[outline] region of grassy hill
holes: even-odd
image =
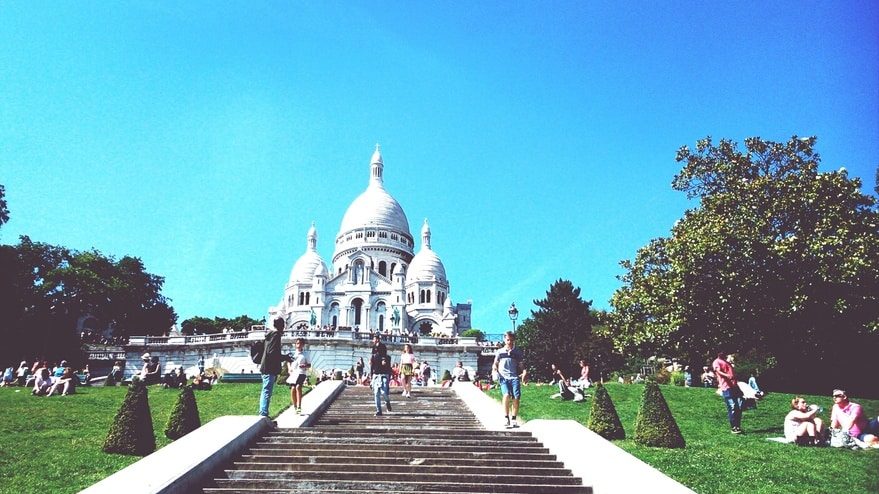
[[[75,493],[137,461],[141,457],[102,453],[101,447],[109,429],[110,424],[121,404],[126,392],[126,387],[80,387],[75,394],[68,396],[39,397],[31,396],[28,388],[0,388],[0,494],[13,494],[44,492],[63,493]],[[222,415],[256,415],[261,384],[218,384],[210,391],[195,391],[202,424]],[[180,390],[165,390],[158,386],[149,386],[149,399],[158,449],[170,442],[163,433],[169,416]],[[274,416],[290,404],[289,387],[276,385],[270,412]]]
[[[631,440],[643,386],[612,383],[606,385],[626,431],[627,439],[615,444],[701,494],[740,494],[824,493],[842,491],[852,494],[879,493],[879,449],[856,451],[827,448],[806,448],[772,442],[765,438],[783,436],[782,421],[788,411],[792,394],[770,393],[758,405],[758,409],[744,411],[742,423],[744,434],[738,436],[730,433],[725,406],[713,389],[660,386],[686,441],[686,448],[674,450],[641,446]],[[524,388],[520,415],[525,419],[574,419],[586,426],[592,400],[579,403],[552,400],[548,397],[557,392],[554,386],[529,385]],[[804,395],[809,403],[816,403],[826,408],[822,416],[827,424],[832,403],[828,390],[828,396]],[[869,416],[879,414],[879,400],[852,399],[862,405]],[[493,396],[499,399],[498,391],[492,391]]]
[[[769,394],[755,410],[745,411],[743,421],[744,435],[736,436],[730,434],[722,401],[711,389],[662,386],[662,390],[686,440],[686,449],[668,450],[640,446],[628,439],[615,444],[702,494],[823,493],[841,491],[851,494],[879,492],[879,450],[855,451],[824,448],[803,448],[766,441],[767,437],[782,436],[782,420],[789,408],[790,394]],[[136,461],[137,457],[104,454],[100,449],[110,423],[124,397],[125,388],[81,388],[77,394],[65,397],[32,397],[26,389],[0,387],[0,494],[37,492],[74,493]],[[222,384],[209,391],[195,392],[203,424],[221,415],[255,414],[260,384]],[[524,388],[521,415],[527,420],[539,418],[568,418],[586,424],[591,402],[575,403],[552,400],[548,397],[557,391],[554,387],[529,385]],[[643,386],[610,384],[607,388],[615,404],[630,438]],[[149,397],[158,447],[170,442],[162,433],[178,392],[150,386]],[[273,417],[289,404],[288,387],[276,386],[271,412]],[[830,396],[806,396],[808,401],[825,407],[824,418],[829,419]],[[879,412],[879,400],[856,399],[871,416]]]

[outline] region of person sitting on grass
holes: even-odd
[[[850,401],[845,391],[840,389],[835,389],[832,394],[834,402],[831,414],[831,420],[830,427],[836,429],[840,429],[849,433],[851,437],[856,438],[864,443],[869,447],[879,447],[879,431],[872,430],[862,408],[859,404]]]
[[[0,382],[0,387],[11,386],[15,379],[14,367],[10,366],[5,369],[3,375],[2,382]]]
[[[75,391],[75,384],[78,379],[71,367],[65,365],[62,369],[60,377],[55,377],[52,381],[52,385],[46,396],[51,396],[61,390],[61,395],[64,396],[71,394]]]
[[[791,400],[791,410],[786,416],[784,420],[784,435],[786,439],[799,445],[819,445],[823,436],[823,421],[817,415],[820,410],[818,405],[807,405],[806,400],[799,396],[797,396]]]
[[[35,373],[35,377],[32,392],[32,394],[37,396],[44,395],[48,392],[52,385],[51,374],[45,362],[42,362],[42,364]]]

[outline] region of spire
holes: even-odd
[[[375,150],[371,158],[370,185],[375,184],[382,186],[383,182],[383,162],[381,154],[380,145],[376,144]]]
[[[308,231],[307,236],[307,251],[316,251],[317,238],[317,234],[314,221],[313,221]]]
[[[422,239],[422,247],[430,250],[431,248],[430,240],[431,236],[431,233],[427,218],[425,218],[423,226],[421,231]]]

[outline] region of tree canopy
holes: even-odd
[[[796,387],[856,386],[865,385],[869,372],[857,362],[867,362],[866,354],[859,357],[855,349],[879,349],[879,216],[874,198],[862,193],[860,180],[849,177],[845,169],[824,173],[818,171],[820,158],[814,147],[816,139],[793,137],[784,144],[754,137],[745,140],[745,150],[729,139],[715,143],[709,138],[698,141],[695,151],[683,146],[676,155],[683,168],[673,181],[673,187],[700,201],[699,206],[687,211],[674,225],[668,237],[654,239],[637,251],[634,260],[623,260],[623,285],[612,297],[611,333],[618,348],[638,348],[702,362],[718,350],[767,355],[765,366],[774,366],[774,381]]]
[[[77,321],[84,316],[90,316],[98,322],[96,329],[112,328],[115,336],[138,334],[163,334],[176,320],[176,315],[161,291],[164,281],[162,277],[147,273],[141,259],[127,256],[117,260],[94,250],[81,252],[32,240],[23,235],[18,245],[0,247],[0,296],[0,339],[9,343],[3,345],[0,355],[3,359],[30,358],[38,355],[48,358],[72,358],[71,350],[78,347]]]
[[[526,363],[530,375],[537,379],[546,379],[550,377],[550,365],[555,363],[564,371],[569,373],[578,368],[578,360],[591,358],[593,338],[592,327],[596,322],[594,314],[590,311],[591,301],[585,301],[580,298],[580,288],[574,286],[570,281],[560,279],[551,285],[544,300],[533,300],[538,310],[522,323],[516,332],[517,342],[526,352]]]
[[[240,316],[230,319],[217,316],[212,319],[200,316],[195,316],[185,320],[181,324],[181,331],[185,334],[214,334],[223,332],[224,329],[231,329],[237,331],[249,329],[254,325],[264,324],[264,320],[253,319],[246,315],[240,315]]]
[[[7,206],[7,202],[5,196],[5,187],[0,183],[0,227],[9,221],[9,211]]]

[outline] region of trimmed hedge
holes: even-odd
[[[155,451],[156,444],[146,385],[140,380],[134,380],[129,387],[122,404],[112,423],[102,449],[108,453],[114,453],[145,456]]]
[[[645,386],[640,407],[636,419],[634,441],[647,446],[671,448],[685,448],[685,442],[679,427],[671,413],[667,403],[656,381],[650,380]]]
[[[625,439],[625,432],[619,416],[608,392],[600,381],[596,386],[591,408],[590,415],[587,425],[587,428],[597,433],[606,439],[610,440],[619,439]]]
[[[173,409],[171,413],[166,427],[164,431],[165,436],[173,440],[177,439],[200,427],[201,425],[198,408],[193,390],[190,386],[184,386],[180,393]]]

